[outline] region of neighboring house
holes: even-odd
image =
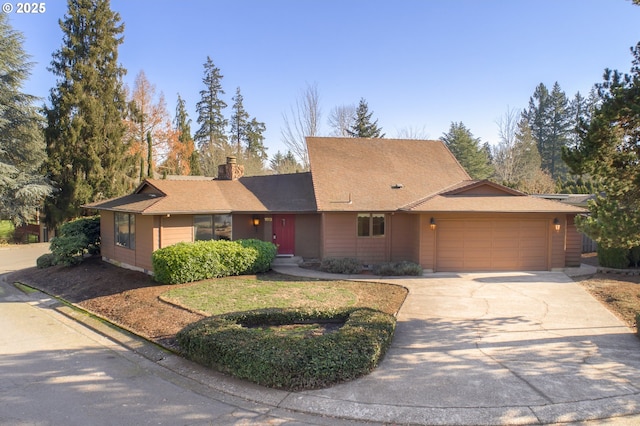
[[[101,212],[102,257],[114,263],[150,272],[152,251],[182,241],[256,238],[278,244],[278,255],[295,255],[307,258],[356,257],[364,264],[404,260],[413,261],[432,271],[548,270],[579,265],[581,237],[574,225],[574,217],[585,209],[553,201],[532,197],[489,181],[473,181],[441,141],[312,137],[307,139],[311,172],[294,174],[242,177],[243,168],[231,157],[220,167],[218,179],[145,180],[131,195],[86,205]]]

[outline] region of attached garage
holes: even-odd
[[[447,220],[438,221],[436,236],[436,262],[435,269],[439,271],[484,271],[549,270],[549,221],[542,219],[487,219]]]

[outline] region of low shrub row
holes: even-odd
[[[631,249],[621,248],[606,248],[599,246],[597,250],[599,266],[621,269],[640,267],[640,247],[635,247]]]
[[[233,275],[250,274],[268,271],[272,261],[275,257],[277,249],[273,243],[256,240],[240,240],[234,241],[213,240],[209,241],[199,241],[191,243],[180,243],[157,250],[151,254],[155,280],[162,283],[169,284],[191,282],[206,279]]]
[[[374,265],[372,270],[373,274],[383,276],[403,276],[407,275],[416,276],[420,276],[424,273],[421,266],[413,262],[405,261],[399,262],[388,262]],[[363,268],[360,260],[353,258],[337,258],[326,258],[321,261],[320,270],[331,273],[348,274],[357,274],[361,272]]]
[[[352,308],[332,312],[273,309],[228,314],[204,319],[188,326],[177,334],[177,339],[185,355],[194,361],[240,378],[249,380],[268,387],[291,390],[315,389],[354,379],[371,372],[381,360],[391,343],[396,323],[395,316],[367,308]],[[339,321],[345,324],[336,331],[311,337],[294,334],[279,335],[256,326],[263,325],[270,326],[314,322],[319,321]]]

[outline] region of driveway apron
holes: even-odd
[[[291,399],[291,409],[302,403],[315,412],[361,419],[419,424],[518,424],[570,422],[640,413],[640,340],[619,320],[577,284],[562,273],[537,273],[434,274],[427,278],[380,280],[406,286],[411,292],[399,313],[396,333],[393,344],[379,368],[367,377],[327,389],[296,394]]]

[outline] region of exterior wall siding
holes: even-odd
[[[153,237],[154,231],[154,216],[149,216],[135,215],[136,234],[135,265],[136,266],[148,271],[152,270],[152,261],[151,256],[154,249]]]
[[[420,215],[420,227],[418,231],[419,235],[419,262],[423,269],[432,271],[435,270],[435,257],[436,231],[430,230],[430,223],[431,215]]]
[[[356,233],[356,223],[357,213],[325,213],[323,222],[324,236],[323,257],[355,257],[357,252]]]
[[[324,237],[322,255],[324,257],[349,257],[356,258],[365,264],[371,264],[384,262],[389,259],[388,253],[389,247],[388,241],[389,237],[388,229],[385,230],[385,236],[377,237],[357,237],[357,213],[325,213],[323,221]],[[389,223],[389,214],[385,219],[385,224]]]
[[[567,215],[565,259],[565,267],[573,267],[580,266],[581,260],[582,245],[583,239],[582,235],[578,230],[575,224],[575,215]]]
[[[320,258],[320,215],[316,214],[302,214],[296,216],[295,254],[307,258]]]
[[[115,248],[114,213],[110,211],[102,211],[100,215],[101,250],[102,256],[107,258],[114,259],[115,257]]]
[[[405,214],[397,213],[390,216],[390,233],[391,231],[390,258],[391,261],[401,261],[406,260],[419,263],[420,241],[420,234],[418,231],[420,228],[420,215],[412,214]]]
[[[173,215],[169,217],[161,216],[160,221],[161,230],[160,231],[160,248],[169,246],[181,242],[189,242],[193,241],[193,215]]]

